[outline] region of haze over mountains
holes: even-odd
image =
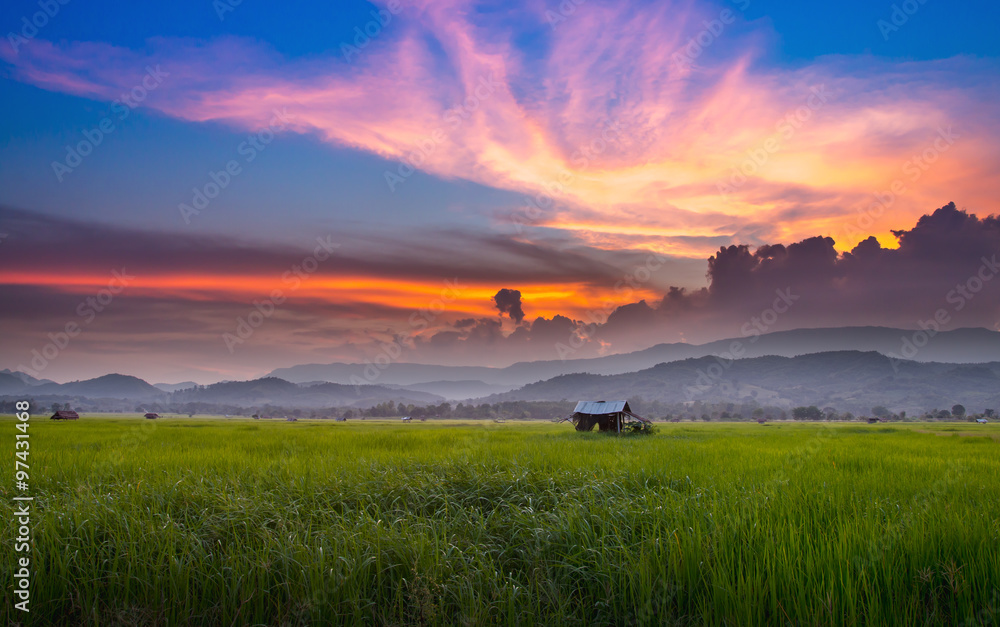
[[[366,377],[366,364],[305,365],[276,370],[265,378],[200,386],[189,383],[152,385],[136,377],[118,374],[61,384],[10,371],[0,371],[0,395],[8,399],[29,396],[43,402],[94,399],[146,402],[214,404],[245,408],[267,405],[304,408],[367,407],[388,401],[415,405],[474,399],[483,402],[634,398],[671,403],[751,401],[780,408],[804,405],[832,406],[841,411],[865,412],[877,404],[914,413],[961,403],[979,409],[1000,407],[1000,333],[983,329],[962,329],[940,333],[926,341],[913,331],[876,327],[829,329],[803,329],[699,345],[663,344],[633,353],[581,360],[530,362],[504,368],[456,367],[398,363]],[[899,351],[914,359],[901,359]]]
[[[294,382],[325,381],[345,384],[363,382],[409,386],[423,384],[421,389],[455,399],[483,396],[482,391],[494,387],[487,393],[496,393],[557,376],[571,373],[620,374],[642,370],[661,363],[713,355],[745,358],[771,355],[789,357],[813,353],[848,350],[873,351],[896,358],[923,362],[962,363],[980,363],[1000,359],[1000,333],[981,328],[966,328],[940,332],[913,353],[915,331],[880,327],[845,327],[841,328],[803,329],[722,340],[700,345],[678,343],[661,344],[636,352],[589,359],[576,359],[523,362],[502,368],[446,366],[395,363],[382,370],[372,364],[310,364],[272,370],[268,375]],[[463,381],[468,382],[467,387],[456,384]],[[735,355],[734,342],[740,343]]]

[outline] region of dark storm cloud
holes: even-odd
[[[559,332],[545,342],[533,330],[552,322],[539,317],[530,327],[522,327],[499,344],[515,347],[522,357],[527,346],[544,351],[532,353],[532,359],[557,358],[570,345],[572,357],[595,356],[610,346],[614,353],[640,349],[661,342],[684,340],[696,342],[802,327],[879,325],[916,329],[944,311],[947,315],[946,328],[980,326],[1000,330],[1000,219],[992,216],[981,219],[950,204],[922,217],[913,228],[894,231],[899,240],[898,249],[886,249],[872,236],[847,253],[839,254],[831,237],[813,237],[788,245],[724,246],[708,260],[709,287],[692,291],[671,286],[658,303],[639,300],[605,311],[595,304],[595,314],[580,320],[563,319]],[[477,338],[465,337],[459,328],[451,345],[467,342],[470,353]],[[493,350],[498,350],[498,340],[491,338]]]
[[[580,246],[570,249],[558,243],[516,241],[499,234],[474,234],[449,231],[414,233],[404,241],[378,235],[332,232],[303,242],[301,249],[289,245],[259,244],[225,237],[186,232],[166,233],[139,230],[92,222],[75,221],[53,216],[0,207],[0,231],[8,235],[4,242],[4,271],[40,274],[105,273],[124,266],[147,275],[186,274],[280,275],[323,242],[340,245],[323,264],[321,273],[409,280],[456,278],[479,282],[514,283],[583,283],[598,286],[612,286],[622,275],[621,267],[641,262],[646,251],[621,250],[612,259],[604,251]]]
[[[502,288],[493,297],[495,304],[501,315],[505,313],[516,323],[519,324],[524,320],[525,314],[523,310],[520,291],[506,288]]]

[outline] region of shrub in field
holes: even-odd
[[[652,435],[655,431],[655,426],[650,423],[641,422],[635,421],[637,422],[630,422],[623,425],[622,430],[622,434],[633,435]]]

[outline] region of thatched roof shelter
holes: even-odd
[[[652,422],[632,412],[627,401],[581,401],[577,404],[573,414],[570,418],[578,431],[592,431],[596,425],[600,431],[608,431],[621,432],[623,426],[626,422],[637,421],[649,424]]]
[[[160,417],[158,413],[150,412],[143,416],[147,419],[157,419]]]
[[[75,420],[79,419],[79,415],[76,411],[68,410],[62,410],[54,412],[50,419],[55,420]]]

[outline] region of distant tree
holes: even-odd
[[[959,418],[964,417],[966,413],[966,409],[962,404],[957,404],[952,407],[951,412],[952,416]]]
[[[876,406],[871,409],[871,413],[875,416],[880,418],[885,417],[891,414],[890,410],[884,406]]]
[[[996,410],[988,408],[984,410],[984,416],[988,418],[992,418],[996,416]]]
[[[52,403],[51,408],[52,412],[55,413],[61,410],[62,408],[61,404],[59,403]]]
[[[822,418],[822,412],[817,406],[809,406],[807,407],[797,407],[792,410],[793,418],[797,420],[818,420]]]
[[[907,415],[905,410],[903,410],[899,412],[899,416],[901,420],[905,420]]]
[[[343,413],[342,417],[346,420],[354,417],[354,411],[350,409],[348,409]]]

